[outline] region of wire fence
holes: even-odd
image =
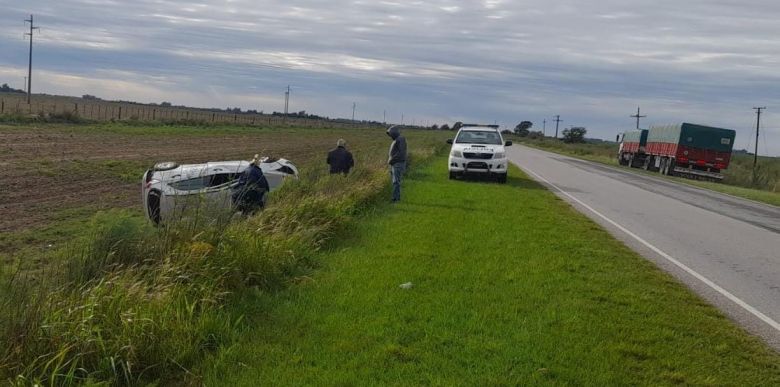
[[[44,117],[61,114],[74,114],[83,119],[95,121],[121,121],[125,120],[148,121],[190,121],[220,124],[309,127],[319,128],[370,127],[375,127],[379,124],[364,122],[354,122],[347,120],[339,120],[291,117],[257,113],[234,113],[204,109],[151,105],[83,99],[71,97],[33,96],[29,105],[25,94],[5,94],[0,97],[0,115],[19,115],[39,117]]]

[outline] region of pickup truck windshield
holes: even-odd
[[[472,144],[499,145],[502,144],[500,135],[496,132],[488,131],[475,131],[463,130],[458,134],[455,143]]]

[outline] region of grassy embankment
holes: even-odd
[[[409,174],[402,204],[385,206],[340,234],[344,238],[318,258],[325,267],[282,292],[246,294],[234,307],[247,317],[241,341],[216,353],[204,371],[206,385],[517,385],[540,384],[583,385],[780,385],[780,357],[660,270],[609,236],[605,231],[514,168],[508,185],[447,180],[442,161]],[[398,286],[412,281],[411,290]]]
[[[780,157],[759,157],[759,167],[758,180],[755,184],[752,179],[752,156],[740,154],[735,154],[728,169],[724,171],[724,180],[719,183],[693,180],[680,177],[663,176],[659,173],[650,172],[622,167],[637,173],[645,173],[656,177],[670,179],[678,182],[774,205],[780,206]],[[609,165],[618,166],[616,158],[618,144],[611,143],[568,144],[550,139],[537,139],[519,138],[512,136],[515,141],[522,144],[554,152],[572,156]]]
[[[357,168],[349,177],[325,175],[319,156],[317,165],[302,164],[303,175],[273,194],[267,209],[254,217],[231,222],[229,213],[193,214],[188,220],[157,230],[133,211],[111,211],[97,215],[84,227],[74,227],[71,244],[51,253],[46,263],[32,270],[3,267],[0,273],[0,355],[0,379],[22,384],[67,384],[97,382],[128,384],[200,380],[190,372],[206,355],[239,340],[245,323],[242,314],[224,307],[233,297],[249,292],[274,292],[301,280],[317,266],[316,253],[332,236],[387,193],[386,150],[388,139],[378,130],[359,155]],[[444,145],[444,137],[435,133],[409,131],[408,135],[414,163],[427,159]],[[330,138],[337,134],[330,130],[326,135]]]

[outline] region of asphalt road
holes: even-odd
[[[608,230],[620,240],[676,277],[749,331],[762,337],[775,349],[780,350],[780,207],[771,206],[649,176],[640,175],[618,167],[612,167],[521,146],[507,147],[509,159],[535,179],[546,185],[560,197]]]

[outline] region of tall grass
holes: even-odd
[[[5,273],[1,279],[0,310],[0,377],[14,384],[40,384],[63,385],[100,382],[124,385],[173,381],[200,381],[191,371],[205,355],[237,340],[243,317],[231,314],[225,307],[232,294],[253,289],[268,291],[279,289],[316,266],[313,256],[332,236],[374,202],[379,195],[387,193],[387,176],[383,152],[376,152],[377,156],[362,161],[350,176],[327,175],[315,168],[272,194],[265,210],[252,217],[231,221],[230,214],[197,213],[158,230],[133,213],[114,211],[96,215],[86,235],[59,252],[58,263],[39,270],[19,270],[14,273]],[[429,142],[418,147],[413,155],[415,161],[429,158],[441,147]]]

